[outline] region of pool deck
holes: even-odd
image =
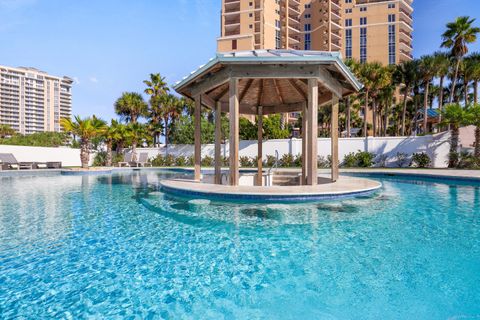
[[[337,181],[333,183],[325,176],[318,177],[318,185],[314,186],[271,186],[267,187],[257,186],[230,186],[210,184],[180,179],[164,180],[160,182],[163,190],[169,193],[187,196],[191,196],[213,198],[227,200],[237,199],[242,200],[258,200],[265,201],[276,200],[287,201],[310,200],[318,200],[351,197],[370,194],[381,188],[381,183],[370,179],[351,177],[342,177]]]

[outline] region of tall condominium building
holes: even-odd
[[[67,77],[56,77],[34,68],[30,68],[20,67],[16,68],[0,66],[0,124],[5,124],[10,126],[19,133],[28,134],[39,132],[52,131],[61,132],[60,119],[66,117],[70,118],[72,105],[71,92],[71,88],[73,80]]]
[[[378,61],[384,64],[396,64],[402,61],[412,59],[412,14],[413,10],[412,5],[413,0],[222,0],[221,35],[217,41],[219,52],[229,51],[261,49],[285,49],[335,51],[341,51],[344,58],[352,58],[362,61]]]

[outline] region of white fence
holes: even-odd
[[[377,156],[384,155],[387,157],[386,166],[396,166],[397,158],[396,160],[397,153],[405,153],[409,156],[417,152],[426,152],[432,160],[432,165],[437,168],[443,168],[447,166],[448,155],[449,151],[449,133],[440,133],[442,134],[414,137],[382,137],[356,138],[339,138],[339,158],[341,162],[347,153],[360,151],[367,151],[376,154]],[[302,147],[302,143],[301,139],[283,139],[281,140],[269,140],[263,142],[263,146],[264,158],[268,155],[275,155],[275,151],[278,151],[280,157],[284,154],[288,154],[296,155],[301,154]],[[148,152],[150,159],[160,154],[164,155],[168,153],[175,156],[193,156],[193,145],[170,145],[167,151],[164,147],[158,148],[141,148],[137,152]],[[255,157],[257,154],[257,141],[240,141],[239,148],[239,156]],[[331,143],[329,138],[318,138],[318,155],[326,157],[330,154]],[[206,144],[202,146],[202,157],[207,156],[214,157],[214,144]],[[228,143],[222,146],[222,154],[227,158],[229,153]]]
[[[0,145],[0,153],[10,153],[14,155],[18,162],[53,162],[58,161],[62,162],[62,166],[81,166],[80,157],[80,149],[74,149],[66,147],[57,148],[53,147],[38,147],[22,146],[4,145]],[[90,158],[93,159],[93,156]]]
[[[359,150],[387,156],[387,166],[396,166],[396,153],[405,153],[410,155],[416,152],[426,152],[432,160],[433,166],[437,168],[446,168],[449,149],[449,133],[443,133],[438,135],[417,137],[395,137],[343,138],[339,139],[339,158],[341,162],[346,154]],[[38,162],[61,161],[63,166],[80,166],[80,150],[68,148],[54,148],[0,145],[0,153],[12,153],[18,161],[34,161]],[[280,157],[284,154],[301,155],[302,144],[301,139],[284,139],[282,140],[268,140],[263,143],[264,156],[269,155],[274,155],[277,150]],[[168,153],[177,156],[193,156],[193,145],[170,145],[166,151],[165,147],[157,148],[140,148],[137,152],[148,152],[150,158]],[[240,156],[256,157],[257,153],[257,141],[240,141],[239,150]],[[330,154],[330,138],[318,138],[318,154],[325,157]],[[202,156],[214,157],[214,144],[202,145]],[[222,154],[227,158],[229,153],[228,143],[222,146]]]

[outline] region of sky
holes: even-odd
[[[215,55],[217,38],[220,32],[220,10],[221,0],[21,0],[0,0],[0,65],[35,67],[57,76],[66,75],[76,80],[73,86],[73,115],[88,116],[94,114],[105,119],[116,118],[113,109],[114,102],[123,92],[130,91],[143,92],[144,86],[142,81],[148,78],[150,73],[161,73],[171,85]],[[478,19],[476,26],[480,26],[480,0],[414,0],[414,57],[438,50],[446,23],[454,20],[457,16],[468,15]],[[471,51],[480,51],[480,41],[470,47]]]

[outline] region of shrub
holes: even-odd
[[[206,167],[210,167],[213,166],[214,162],[214,159],[213,158],[209,156],[205,156],[201,161],[201,165]]]
[[[164,157],[164,166],[169,167],[174,165],[175,163],[175,157],[171,154],[169,154]]]
[[[106,164],[106,160],[107,152],[105,151],[101,151],[96,153],[93,161],[93,165],[94,167],[105,166]]]
[[[179,157],[175,158],[175,165],[181,167],[182,167],[186,166],[187,162],[187,161],[186,157],[182,156],[177,156]]]
[[[459,153],[458,165],[456,166],[461,169],[478,169],[479,167],[480,161],[472,154],[466,151]]]
[[[253,166],[252,165],[250,158],[247,156],[241,156],[239,159],[240,165],[241,167],[245,167],[245,168]]]
[[[342,166],[349,168],[349,167],[353,167],[357,166],[357,159],[355,153],[352,152],[346,155],[345,155]]]
[[[350,153],[346,155],[343,161],[343,166],[348,167],[369,167],[373,166],[374,162],[373,159],[375,158],[375,154],[359,150],[357,153]]]
[[[412,165],[419,168],[426,168],[430,166],[431,162],[430,157],[424,152],[420,152],[422,153],[414,153],[412,156],[412,161],[411,165]]]
[[[373,159],[375,158],[375,154],[364,151],[359,151],[356,156],[357,157],[357,161],[358,167],[364,167],[364,168],[373,166],[374,162]]]
[[[186,158],[186,166],[194,166],[194,156],[190,156]]]
[[[318,156],[317,161],[317,166],[320,168],[327,168],[331,167],[331,156],[323,157],[325,156]]]
[[[457,167],[459,163],[460,156],[458,152],[450,152],[448,155],[448,159],[450,159],[446,162],[449,164],[449,167]]]
[[[276,157],[272,155],[267,155],[266,157],[266,161],[265,165],[268,167],[272,167],[275,163],[276,161]]]
[[[151,160],[152,166],[160,167],[164,166],[165,161],[164,160],[164,156],[159,154]]]
[[[294,162],[294,166],[297,167],[301,167],[302,165],[302,156],[303,155],[299,154],[295,156]]]
[[[224,156],[222,156],[221,163],[221,165],[225,167],[229,166],[229,158],[228,158]]]
[[[399,151],[396,155],[397,162],[396,160],[396,162],[398,167],[406,167],[410,161],[409,158],[408,154],[400,152]]]
[[[289,153],[287,154],[285,154],[281,157],[279,165],[282,167],[293,167],[294,161],[294,156]]]

